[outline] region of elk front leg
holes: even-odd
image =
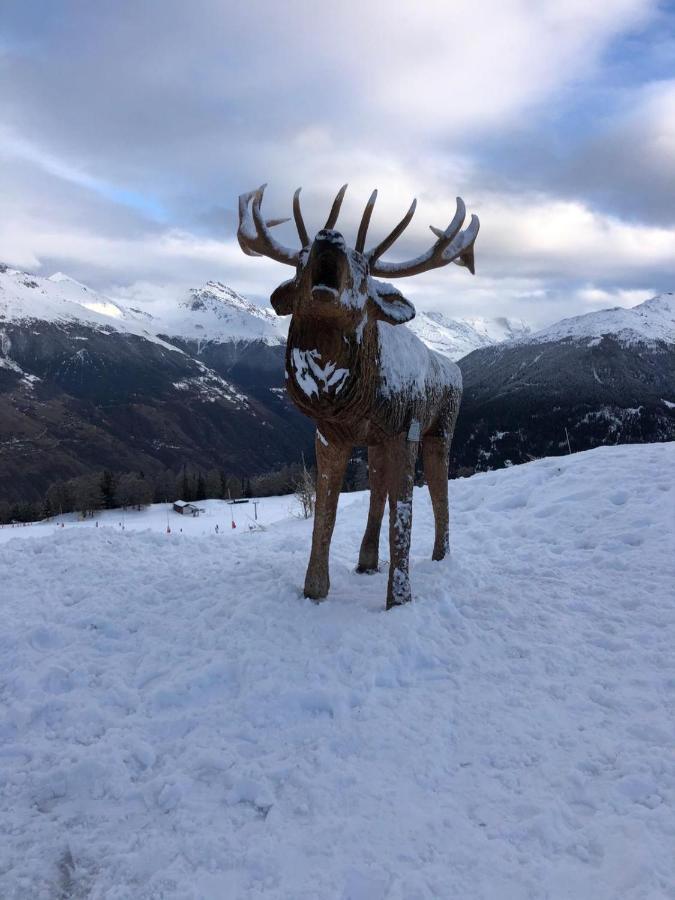
[[[379,541],[382,521],[387,494],[387,462],[385,449],[381,446],[373,446],[368,449],[368,471],[370,491],[370,501],[368,519],[365,533],[361,545],[357,569],[359,573],[373,572],[378,569]]]
[[[422,450],[424,471],[430,493],[435,522],[435,540],[432,556],[432,560],[442,560],[449,551],[449,520],[448,497],[448,468],[450,439],[445,436],[423,437],[422,444]]]
[[[329,549],[334,526],[338,501],[345,470],[351,451],[351,445],[324,444],[324,439],[317,434],[315,443],[317,466],[316,500],[311,553],[305,580],[304,595],[316,601],[326,598],[329,588]]]
[[[388,481],[390,528],[390,562],[386,609],[408,602],[412,599],[409,576],[409,558],[412,522],[412,505],[415,464],[419,447],[418,441],[407,441],[407,434],[403,433],[390,442],[386,448],[389,457],[388,468]]]

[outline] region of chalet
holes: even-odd
[[[173,503],[173,510],[180,514],[194,517],[198,517],[201,512],[204,512],[204,509],[200,508],[193,504],[186,501],[178,500]]]

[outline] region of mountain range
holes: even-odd
[[[675,440],[675,295],[665,292],[630,309],[618,308],[603,310],[564,320],[535,333],[473,351],[459,362],[464,378],[464,394],[454,445],[457,465],[475,469],[494,468],[539,457],[586,449],[605,444]]]
[[[245,476],[271,470],[312,452],[313,426],[287,400],[284,387],[285,320],[214,280],[171,299],[159,290],[151,302],[122,302],[97,292],[61,273],[45,278],[0,265],[0,499],[39,499],[51,482],[99,469],[156,471],[188,465]],[[488,468],[608,442],[675,438],[675,321],[672,295],[662,295],[632,309],[607,310],[569,319],[534,334],[523,321],[507,319],[452,319],[439,312],[420,312],[409,326],[431,348],[459,362],[466,386],[454,446],[454,469]]]

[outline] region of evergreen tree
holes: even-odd
[[[207,473],[206,480],[206,498],[219,499],[223,497],[222,487],[221,474],[217,469],[212,469]]]
[[[101,476],[100,488],[103,499],[104,506],[107,510],[115,507],[115,478],[113,474],[110,470],[104,470]]]
[[[197,501],[202,501],[206,499],[206,483],[203,475],[201,471],[198,473],[194,495],[194,499]]]

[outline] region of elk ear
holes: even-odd
[[[374,289],[371,295],[373,313],[376,319],[394,325],[401,324],[412,320],[415,316],[415,309],[412,303],[408,300],[392,285],[371,279]]]
[[[270,301],[273,308],[277,315],[282,316],[289,315],[293,313],[294,300],[296,295],[297,289],[296,279],[291,279],[284,282],[275,289],[271,296]]]

